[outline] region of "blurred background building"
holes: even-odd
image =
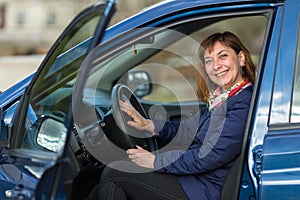
[[[0,0],[0,91],[7,89],[7,88],[36,70],[44,56],[44,55],[69,23],[80,11],[92,4],[97,2],[97,0]],[[144,8],[163,0],[116,0],[117,4],[117,11],[112,20],[111,25],[120,21],[138,12]]]
[[[0,42],[1,46],[0,51],[0,55],[13,55],[36,54],[45,53],[53,43],[58,36],[71,20],[78,13],[86,7],[96,2],[96,0],[0,0]],[[159,0],[118,0],[117,3],[118,11],[111,22],[113,23],[117,22],[125,18],[158,1]]]

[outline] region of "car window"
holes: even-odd
[[[260,59],[266,30],[268,22],[267,12],[261,12],[253,13],[234,14],[224,17],[210,17],[193,19],[177,22],[168,26],[156,28],[152,27],[137,28],[124,36],[119,37],[115,39],[108,44],[104,43],[98,52],[96,49],[90,63],[91,69],[88,76],[85,80],[82,99],[83,104],[80,112],[75,110],[73,114],[78,118],[75,122],[82,128],[77,128],[78,132],[80,138],[89,138],[84,140],[84,144],[94,157],[100,160],[102,154],[100,142],[103,136],[100,126],[94,126],[92,122],[99,122],[98,124],[105,126],[105,116],[110,114],[112,89],[118,83],[128,85],[137,96],[145,107],[149,105],[149,115],[160,117],[160,111],[153,113],[157,110],[165,110],[160,108],[161,104],[163,107],[172,106],[168,112],[174,111],[176,116],[180,109],[180,104],[195,106],[199,111],[199,101],[197,97],[197,80],[199,72],[201,73],[202,64],[198,56],[198,49],[201,41],[210,34],[217,32],[231,31],[238,35],[252,54],[254,60],[257,65]],[[90,123],[85,123],[87,117],[81,113],[82,109],[89,113]],[[244,32],[247,28],[247,34]],[[157,105],[157,107],[151,105]]]
[[[152,91],[149,95],[143,97],[142,99],[158,102],[173,102],[192,101],[197,100],[197,96],[195,95],[197,88],[197,75],[201,66],[197,54],[199,43],[207,36],[213,33],[218,32],[230,31],[238,35],[248,48],[252,54],[253,59],[257,67],[263,41],[263,39],[267,24],[267,18],[264,16],[253,16],[240,16],[217,21],[211,20],[211,24],[204,27],[200,24],[207,24],[208,20],[195,21],[183,24],[175,28],[176,31],[181,31],[185,36],[177,40],[176,40],[165,49],[159,51],[134,68],[134,70],[143,70],[147,71],[152,79],[153,86]],[[191,34],[181,30],[189,29],[193,26],[194,30]],[[166,33],[160,33],[154,37],[165,34]],[[189,92],[193,88],[194,92]],[[245,33],[245,28],[248,31]]]
[[[137,94],[142,100],[163,103],[198,101],[197,94],[197,78],[202,64],[197,55],[200,42],[207,36],[213,33],[218,32],[230,31],[238,35],[249,50],[256,65],[258,65],[268,20],[264,14],[260,14],[254,15],[250,15],[236,16],[224,18],[214,18],[202,20],[196,20],[186,21],[175,26],[163,29],[145,29],[144,37],[135,41],[127,41],[129,43],[112,56],[101,61],[97,69],[91,72],[91,75],[87,82],[87,86],[109,91],[115,83],[120,82],[129,86],[134,85],[133,91],[141,92],[136,83],[132,84],[128,81],[129,76],[128,71],[132,77],[132,72],[143,72],[148,75],[151,82],[151,87],[150,92],[142,96]]]
[[[108,55],[97,57],[97,52],[95,55],[94,66],[86,82],[87,91],[95,90],[94,94],[105,91],[109,94],[115,84],[120,83],[125,84],[131,88],[141,100],[162,103],[170,103],[179,102],[198,101],[197,94],[197,78],[202,65],[198,55],[198,49],[201,41],[210,34],[217,32],[231,31],[239,36],[251,53],[254,63],[258,66],[259,60],[261,55],[263,42],[268,22],[268,18],[264,13],[252,14],[246,15],[236,15],[220,18],[200,19],[196,19],[165,28],[142,28],[132,31],[132,40],[125,40],[123,45],[121,41],[117,41],[118,45],[113,51],[110,45],[107,49]],[[149,82],[151,87],[145,87],[150,91],[141,95],[140,93]],[[148,82],[142,81],[144,85],[138,85],[143,76],[148,76],[147,80]],[[136,76],[134,84],[131,79],[133,72]],[[92,105],[96,102],[90,102]],[[89,98],[91,93],[88,93]]]
[[[292,104],[291,121],[293,123],[299,123],[300,121],[300,43],[298,39],[297,49],[296,60],[296,65],[294,75],[293,94]],[[299,39],[299,36],[300,32],[299,32],[298,37]]]
[[[36,79],[31,90],[31,96],[27,113],[30,118],[29,121],[32,123],[25,123],[26,134],[24,137],[23,143],[21,144],[22,148],[47,151],[62,152],[66,137],[67,130],[65,126],[66,115],[70,107],[71,97],[74,83],[75,83],[78,70],[86,55],[91,41],[96,29],[103,11],[99,8],[104,5],[99,5],[99,7],[95,7],[89,12],[85,12],[76,22],[61,40],[55,50],[48,59],[43,68],[43,70]]]

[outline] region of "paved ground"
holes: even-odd
[[[0,57],[0,91],[4,91],[19,81],[23,79],[32,73],[38,68],[44,57],[44,55],[36,55],[32,56],[18,56],[4,57]]]

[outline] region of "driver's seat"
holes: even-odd
[[[221,200],[237,200],[239,196],[240,183],[242,172],[243,163],[242,154],[240,154],[236,159],[236,160],[232,168],[229,172],[226,178],[222,189],[221,196]]]

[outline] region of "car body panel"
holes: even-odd
[[[274,80],[274,86],[272,96],[272,103],[270,108],[269,129],[264,138],[262,145],[262,151],[263,161],[261,167],[261,174],[260,199],[291,199],[300,196],[299,173],[298,162],[300,157],[299,152],[299,126],[291,123],[291,114],[293,87],[293,83],[295,74],[298,46],[298,42],[292,42],[294,41],[298,41],[299,29],[299,13],[300,5],[299,1],[290,1],[286,3],[284,13],[288,12],[289,14],[283,17],[281,37],[279,44],[279,50],[277,56],[276,70]],[[294,19],[294,23],[290,21]]]
[[[296,64],[296,59],[285,59],[288,58],[296,58],[297,42],[292,43],[286,41],[298,41],[298,28],[299,18],[299,2],[295,1],[291,1],[286,3],[285,11],[283,12],[288,12],[290,14],[284,16],[282,27],[281,38],[279,45],[279,50],[277,59],[276,76],[274,88],[273,93],[274,97],[272,103],[272,109],[270,121],[271,124],[280,123],[290,123],[290,109],[292,101],[291,96],[292,95],[293,79],[290,77],[293,77],[294,71]],[[276,95],[280,93],[280,96]],[[281,102],[285,102],[284,104]]]

